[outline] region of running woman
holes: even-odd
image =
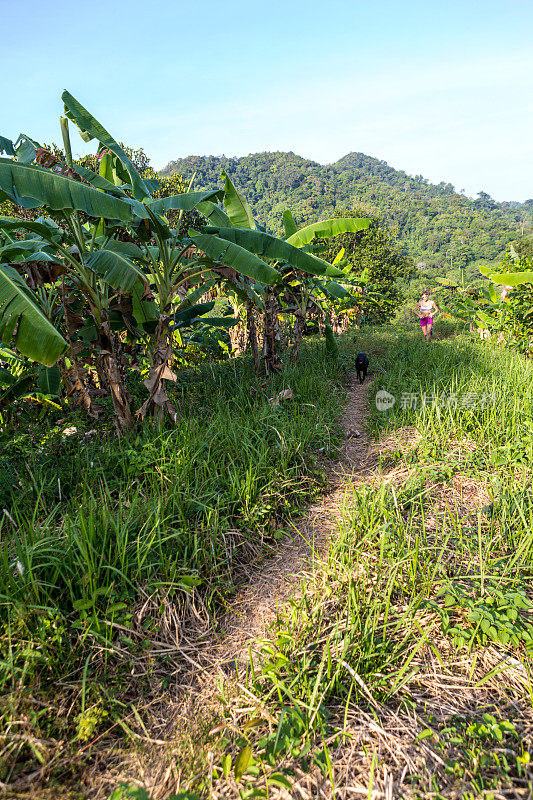
[[[431,338],[433,321],[433,313],[438,313],[439,310],[434,301],[430,299],[429,294],[426,290],[422,296],[422,298],[415,307],[415,312],[419,317],[423,335],[427,342],[429,342]]]

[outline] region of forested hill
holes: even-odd
[[[417,262],[424,262],[427,267],[465,266],[470,263],[496,260],[509,243],[531,228],[533,217],[533,199],[523,203],[497,203],[483,191],[474,201],[457,192],[450,183],[431,184],[420,175],[413,177],[391,167],[387,163],[361,153],[351,153],[333,164],[323,165],[303,158],[291,152],[264,152],[238,158],[192,156],[170,162],[161,174],[178,172],[188,179],[196,172],[195,189],[221,187],[220,172],[225,170],[247,197],[257,218],[271,230],[280,232],[282,211],[289,206],[299,223],[308,223],[330,215],[338,208],[360,207],[384,218],[392,230],[403,250]]]

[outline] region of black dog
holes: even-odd
[[[369,360],[366,354],[363,353],[359,353],[356,358],[356,364],[357,376],[361,384],[363,383],[366,377],[369,364]]]

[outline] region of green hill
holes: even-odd
[[[308,223],[331,215],[339,208],[361,208],[384,219],[404,253],[412,258],[421,270],[429,275],[454,272],[457,268],[470,266],[473,271],[476,264],[495,261],[511,242],[530,232],[533,219],[533,201],[497,203],[483,191],[474,201],[457,192],[450,183],[431,184],[420,175],[413,176],[391,167],[385,162],[360,153],[349,153],[334,164],[324,165],[303,158],[291,152],[264,152],[237,158],[206,156],[191,156],[171,162],[161,171],[162,176],[178,172],[188,179],[196,172],[195,188],[213,188],[221,186],[220,173],[224,169],[248,199],[258,220],[274,231],[280,231],[282,211],[289,206],[299,223]]]

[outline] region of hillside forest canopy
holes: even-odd
[[[413,261],[419,286],[432,283],[437,276],[459,279],[461,269],[465,269],[469,279],[479,274],[478,266],[495,265],[510,243],[528,235],[533,223],[533,199],[523,202],[496,202],[483,190],[472,201],[449,183],[432,184],[421,175],[412,176],[389,166],[386,162],[354,151],[332,164],[324,165],[303,158],[292,152],[264,152],[241,157],[190,156],[172,161],[160,172],[164,177],[176,172],[187,178],[195,177],[195,187],[212,190],[218,183],[220,172],[223,168],[246,195],[257,218],[274,231],[281,231],[283,208],[290,207],[301,225],[332,215],[339,209],[363,208],[366,214],[380,218],[390,231],[402,254]]]

